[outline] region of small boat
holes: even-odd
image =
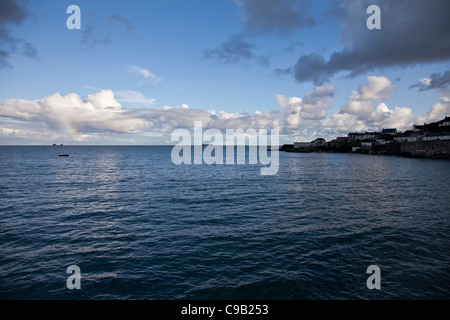
[[[68,157],[71,155],[67,154],[62,154],[57,156],[61,157]]]

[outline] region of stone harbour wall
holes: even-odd
[[[447,141],[431,141],[409,142],[401,143],[400,146],[400,151],[399,149],[401,155],[409,155],[414,157],[437,158],[450,158],[450,141],[446,140]]]

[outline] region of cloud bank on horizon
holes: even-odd
[[[39,100],[7,99],[0,106],[0,118],[11,119],[15,121],[0,120],[2,128],[0,135],[3,139],[13,138],[26,139],[42,136],[42,131],[46,132],[46,139],[71,139],[78,142],[88,141],[103,134],[138,134],[152,132],[158,132],[167,140],[173,130],[180,128],[192,128],[194,121],[202,121],[205,129],[214,128],[225,131],[227,129],[278,129],[282,135],[294,138],[307,134],[313,136],[323,136],[329,138],[347,133],[351,131],[380,130],[384,128],[411,129],[413,124],[439,120],[443,112],[450,112],[450,95],[444,95],[439,103],[434,104],[425,116],[416,115],[411,108],[397,106],[390,108],[383,102],[377,102],[392,98],[394,87],[390,80],[381,76],[368,76],[367,81],[347,97],[348,102],[337,111],[328,116],[334,94],[334,87],[330,84],[318,86],[303,97],[287,97],[278,93],[274,97],[279,105],[278,109],[269,112],[241,113],[231,113],[221,110],[202,110],[184,105],[159,108],[146,107],[138,108],[127,108],[121,105],[112,90],[102,90],[83,99],[77,94],[71,93],[63,96],[58,93]],[[136,99],[152,102],[136,91],[130,94]],[[124,92],[118,92],[118,96],[124,96]]]
[[[169,106],[163,101],[159,107],[155,105],[159,99],[149,96],[138,88],[129,89],[107,88],[83,96],[73,90],[68,94],[56,93],[37,99],[6,99],[0,103],[0,144],[35,144],[56,141],[83,143],[135,143],[158,144],[169,140],[172,131],[179,128],[192,128],[194,121],[202,121],[204,128],[229,129],[278,129],[287,142],[323,137],[329,139],[355,131],[369,131],[393,128],[408,130],[415,124],[440,120],[450,111],[450,70],[433,70],[418,79],[410,79],[407,89],[417,93],[436,92],[440,94],[440,101],[430,101],[428,111],[420,114],[409,106],[389,103],[397,97],[398,85],[384,75],[383,71],[436,63],[447,63],[450,59],[450,2],[446,0],[363,0],[321,1],[327,8],[322,15],[314,15],[308,2],[289,0],[227,0],[236,6],[236,12],[242,23],[239,29],[230,30],[228,37],[219,40],[217,45],[206,45],[198,53],[198,60],[214,69],[215,65],[236,65],[253,61],[265,69],[272,65],[270,54],[263,55],[256,44],[267,38],[286,38],[285,53],[294,54],[298,51],[296,62],[283,68],[275,68],[271,74],[285,75],[299,85],[309,83],[315,86],[301,96],[289,96],[276,89],[270,94],[278,107],[271,110],[248,112],[232,112],[215,107],[212,101],[210,109],[189,106],[181,100],[177,106]],[[14,56],[37,57],[38,51],[32,43],[15,35],[14,30],[32,16],[24,2],[17,0],[0,1],[0,70],[15,67],[11,62]],[[99,20],[105,25],[101,28],[92,16],[88,16],[79,43],[93,50],[99,45],[109,46],[115,35],[114,29],[131,36],[136,30],[131,21],[114,12]],[[339,44],[327,54],[320,50],[306,51],[302,41],[292,41],[291,35],[297,32],[326,26],[332,15],[341,29]],[[127,62],[118,68],[134,79],[133,87],[153,86],[153,92],[163,85],[170,87],[165,75],[160,77],[139,63]],[[374,3],[382,8],[382,29],[375,31],[354,26],[364,25],[367,18],[366,8]],[[364,81],[345,94],[345,103],[336,104],[339,82],[333,82],[340,75],[349,80],[362,76]]]

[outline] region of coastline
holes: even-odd
[[[301,149],[295,148],[293,144],[286,144],[281,147],[280,151],[295,153],[351,153],[360,154],[383,155],[398,156],[400,157],[411,158],[441,159],[450,160],[450,141],[419,141],[415,142],[396,142],[389,144],[376,146],[372,148],[365,148],[357,147],[358,143],[347,143],[339,148],[327,146],[304,148]],[[359,149],[354,150],[355,147]]]

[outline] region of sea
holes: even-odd
[[[172,148],[168,146],[0,146],[0,299],[79,300],[186,300],[347,300],[448,299],[450,295],[450,162],[446,160],[414,159],[398,157],[354,154],[310,153],[306,154],[279,152],[279,172],[275,175],[260,175],[260,164],[222,165],[175,165],[171,159]],[[79,267],[79,288],[69,288],[69,283],[76,284],[70,266]],[[374,283],[375,275],[379,281],[379,288],[368,285]],[[58,157],[64,153],[70,157]]]

